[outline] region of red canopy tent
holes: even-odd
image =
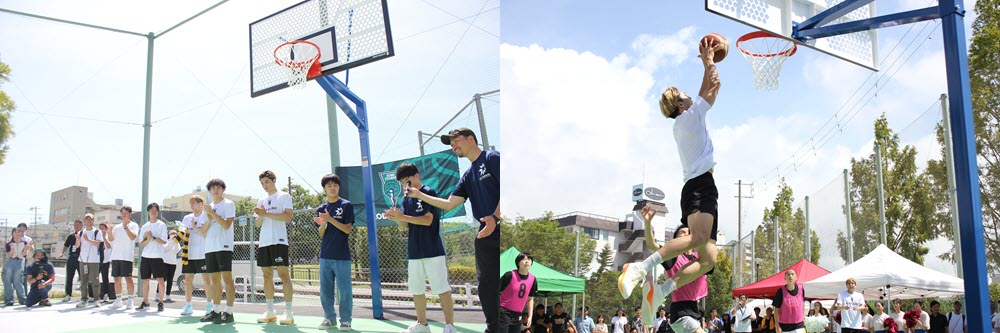
[[[762,280],[733,290],[732,294],[734,298],[744,293],[749,299],[773,299],[778,288],[785,285],[784,275],[787,270],[792,269],[797,273],[798,278],[797,283],[802,284],[826,275],[831,272],[818,266],[805,259],[803,259],[798,262],[771,276]],[[807,289],[806,292],[807,299],[815,299],[810,297]]]

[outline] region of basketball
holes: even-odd
[[[716,63],[720,62],[727,56],[728,52],[728,43],[724,37],[720,34],[716,33],[711,33],[705,36],[700,40],[703,42],[708,39],[710,45],[715,48],[713,59]],[[699,52],[701,47],[701,44],[699,44]]]

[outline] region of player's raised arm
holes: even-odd
[[[700,53],[699,57],[702,61],[705,68],[703,80],[699,94],[699,96],[706,100],[710,105],[714,105],[715,100],[718,94],[720,87],[720,81],[719,79],[716,65],[714,61],[714,56],[715,50],[718,45],[714,45],[712,40],[707,38],[702,40],[699,46]]]

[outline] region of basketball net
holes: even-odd
[[[793,42],[764,31],[757,31],[746,34],[738,39],[736,45],[751,66],[755,77],[755,85],[758,90],[774,90],[778,88],[780,70],[783,63],[791,56],[795,54],[797,47]]]
[[[319,76],[321,72],[320,65],[317,61],[320,56],[320,49],[316,44],[307,41],[297,40],[284,43],[278,46],[274,52],[275,60],[278,65],[288,68],[288,86],[300,89],[305,87],[305,84],[309,78]]]

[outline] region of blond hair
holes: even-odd
[[[199,195],[192,195],[189,200],[189,203],[203,203],[205,202],[203,198]]]
[[[845,284],[850,283],[854,283],[856,286],[857,282],[852,276],[852,278],[848,278],[845,283]]]
[[[677,103],[680,99],[680,91],[675,87],[669,87],[663,92],[659,101],[661,113],[668,118],[674,118],[674,115],[677,111]]]
[[[90,213],[88,213],[84,215],[84,219],[88,219],[88,218],[92,220],[94,219],[94,215]]]

